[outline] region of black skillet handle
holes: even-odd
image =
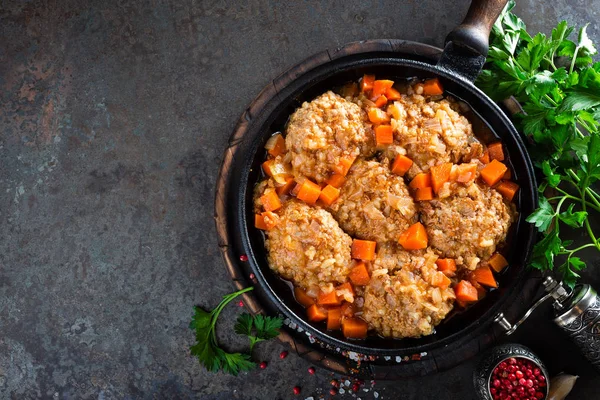
[[[473,0],[465,18],[461,24],[447,35],[444,51],[437,66],[439,66],[472,81],[476,78],[484,64],[487,55],[489,44],[489,36],[494,23],[509,0]]]

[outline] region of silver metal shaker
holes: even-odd
[[[570,338],[580,349],[582,353],[596,368],[600,369],[600,299],[594,289],[588,284],[576,285],[570,293],[562,284],[547,276],[543,282],[546,294],[535,303],[518,322],[511,326],[502,313],[497,314],[495,321],[505,330],[507,335],[512,334],[520,324],[524,322],[536,308],[550,298],[554,299],[553,305],[555,317],[554,322],[565,331]]]

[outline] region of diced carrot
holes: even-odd
[[[393,86],[394,82],[395,81],[387,80],[375,80],[374,83],[371,97],[376,98],[385,94],[387,90]]]
[[[433,199],[433,189],[430,187],[424,187],[422,188],[416,188],[414,192],[414,200],[417,201],[428,201]]]
[[[443,273],[447,276],[451,277],[455,276],[456,271],[457,269],[455,260],[450,258],[443,258],[445,259],[440,259],[436,260],[436,264],[438,268],[439,271]]]
[[[454,288],[456,299],[467,303],[470,302],[474,302],[478,300],[478,294],[476,289],[470,282],[465,280],[461,280]]]
[[[359,262],[351,269],[348,276],[351,281],[354,285],[362,286],[366,285],[370,282],[370,278],[368,270],[364,262]]]
[[[296,301],[306,308],[307,308],[315,304],[315,299],[314,299],[308,295],[304,289],[297,287],[294,288],[294,293]]]
[[[262,168],[266,175],[270,177],[274,176],[273,175],[273,172],[276,161],[277,160],[271,159],[262,163]]]
[[[395,158],[392,165],[391,171],[395,174],[400,176],[404,176],[405,173],[409,170],[413,163],[413,161],[409,158],[403,155],[398,154]]]
[[[376,242],[367,240],[354,239],[352,245],[351,250],[351,254],[352,258],[367,261],[373,260],[375,258]]]
[[[271,190],[266,192],[260,197],[260,201],[266,211],[274,211],[280,208],[282,204],[275,190]]]
[[[342,322],[342,330],[343,334],[346,338],[363,339],[367,337],[368,326],[366,322],[361,319],[352,317],[354,318],[345,318]]]
[[[334,172],[345,177],[353,164],[356,158],[356,156],[352,156],[348,155],[349,156],[344,156],[340,157],[340,160],[338,164],[334,169]]]
[[[467,302],[457,299],[456,298],[455,303],[456,305],[464,309],[465,308],[467,308],[470,304]]]
[[[388,101],[392,101],[401,99],[401,95],[400,92],[392,87],[391,87],[387,89],[385,95],[387,97]]]
[[[257,229],[266,230],[268,229],[266,224],[264,220],[264,217],[260,214],[255,214],[255,226]]]
[[[291,191],[295,184],[295,182],[293,178],[288,178],[285,184],[276,188],[276,191],[279,196],[287,194]]]
[[[321,190],[320,186],[313,182],[308,179],[306,179],[301,185],[297,194],[297,198],[304,201],[306,204],[314,205],[320,196]]]
[[[499,253],[494,253],[488,261],[488,263],[491,267],[495,271],[499,273],[500,272],[507,266],[508,266],[508,262],[505,257],[501,254]]]
[[[325,180],[326,183],[336,188],[340,188],[343,184],[345,180],[345,177],[339,174],[334,174],[329,177],[329,178]]]
[[[488,152],[489,154],[490,160],[494,160],[503,161],[505,158],[503,150],[502,143],[500,142],[496,142],[487,145]]]
[[[515,195],[519,188],[519,185],[513,182],[509,181],[503,181],[494,188],[501,194],[509,201],[512,201]]]
[[[376,145],[380,145],[393,144],[393,133],[391,125],[380,125],[375,128]]]
[[[343,297],[339,292],[347,292],[353,296],[354,296],[355,293],[351,283],[350,282],[346,282],[340,285],[335,288],[335,292],[338,293],[338,297]]]
[[[369,120],[373,123],[378,124],[382,124],[387,123],[390,119],[390,118],[387,113],[379,108],[373,107],[369,109],[368,114]]]
[[[457,166],[457,174],[456,181],[461,183],[465,183],[469,182],[475,178],[477,173],[477,164],[471,163],[464,163],[466,164],[461,164]]]
[[[476,290],[477,292],[478,297],[478,301],[482,299],[486,296],[487,292],[486,288],[480,284],[476,281],[475,280],[471,280],[470,282]]]
[[[452,168],[452,163],[445,163],[431,167],[430,171],[431,173],[431,185],[435,193],[438,194],[443,184],[449,181],[450,177],[450,173]]]
[[[510,168],[508,168],[504,175],[502,179],[505,180],[511,180],[512,178],[512,174]]]
[[[443,273],[439,271],[436,271],[433,275],[431,284],[434,286],[442,288],[446,288],[447,287],[451,284],[451,280]]]
[[[337,307],[335,308],[331,308],[328,310],[327,321],[327,329],[330,330],[339,330],[341,327],[341,322],[342,312],[341,307]]]
[[[291,178],[291,172],[286,166],[280,159],[271,159],[263,162],[262,166],[263,170],[268,177],[273,177],[276,183],[284,184],[287,179]]]
[[[321,307],[316,304],[312,304],[307,310],[307,314],[309,321],[318,322],[327,319],[327,314],[328,314],[327,310],[322,307]]]
[[[488,149],[485,149],[483,155],[478,160],[484,164],[489,164],[490,162],[490,157]]]
[[[369,75],[365,74],[362,79],[361,82],[361,91],[364,92],[368,92],[372,90],[374,85],[375,79],[375,75]]]
[[[405,250],[415,250],[422,249],[426,248],[428,244],[428,240],[427,233],[424,226],[419,222],[417,222],[409,227],[409,228],[400,235],[399,242]]]
[[[279,220],[279,216],[276,214],[270,211],[266,211],[260,214],[263,218],[264,224],[266,226],[266,230],[270,230],[276,226],[278,224]]]
[[[413,178],[409,184],[409,187],[413,189],[428,187],[432,187],[431,175],[428,173],[419,173]]]
[[[442,86],[438,78],[432,78],[434,79],[429,79],[424,82],[423,85],[423,95],[427,95],[431,96],[435,95],[439,95],[443,94],[444,91]]]
[[[337,295],[335,290],[332,291],[328,293],[326,293],[320,292],[317,299],[317,304],[322,305],[341,305],[341,301]]]
[[[339,196],[340,194],[340,190],[331,185],[328,184],[328,185],[324,187],[321,191],[319,198],[325,205],[329,206],[335,202]]]
[[[384,95],[380,95],[375,101],[375,106],[381,108],[387,104],[388,100],[386,96]]]
[[[493,160],[483,168],[480,172],[481,177],[489,186],[493,186],[500,181],[507,169],[506,165],[505,165],[497,160]]]
[[[285,140],[281,134],[277,134],[269,139],[269,141],[275,142],[272,148],[268,149],[268,152],[271,156],[276,157],[286,152],[286,149]]]
[[[471,275],[475,281],[481,284],[486,286],[495,288],[498,286],[496,281],[491,270],[488,266],[481,266],[471,272]]]

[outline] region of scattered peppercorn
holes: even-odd
[[[282,359],[285,359],[287,357],[288,353],[287,351],[282,351],[279,356],[281,360]]]
[[[240,260],[240,261],[244,262],[248,261],[248,256],[246,254],[242,254],[242,256],[241,254],[239,258]]]
[[[308,372],[310,375],[314,375],[315,373],[315,368],[311,367],[308,368]]]
[[[293,389],[293,392],[295,395],[299,395],[301,392],[301,390],[299,386],[295,386]]]
[[[259,364],[260,369],[265,369],[267,367],[267,363],[264,361]]]

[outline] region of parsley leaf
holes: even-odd
[[[539,208],[534,211],[526,220],[536,226],[540,232],[545,232],[550,226],[553,221],[555,214],[553,207],[550,204],[544,197],[541,197],[539,203]]]
[[[279,335],[279,330],[282,325],[282,319],[265,316],[260,314],[253,316],[247,313],[243,313],[238,318],[234,329],[236,333],[244,335],[248,337],[250,341],[250,350],[252,351],[256,343],[274,338]]]
[[[568,225],[572,227],[582,227],[584,221],[587,217],[587,212],[583,211],[573,212],[574,204],[571,204],[567,211],[558,214],[558,218],[563,222]]]

